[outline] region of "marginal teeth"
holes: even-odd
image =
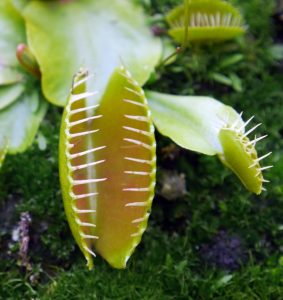
[[[258,163],[259,162],[272,154],[272,152],[270,152],[265,155],[259,158],[255,159],[253,164],[248,167],[251,168],[255,167]]]
[[[227,18],[227,14],[226,14],[222,16],[221,21],[221,25],[225,27],[226,26]]]
[[[81,220],[77,218],[76,220],[77,224],[83,227],[89,227],[96,228],[96,225],[91,223],[86,222],[82,222]]]
[[[215,20],[216,22],[216,26],[220,26],[220,14],[221,13],[217,12]]]
[[[197,11],[199,12],[193,12],[189,14],[189,17],[188,26],[193,28],[196,27],[232,27],[238,27],[242,26],[242,21],[241,17],[231,13],[220,12],[210,13],[201,12]],[[174,20],[171,20],[171,25],[176,28],[181,27],[185,27],[187,23],[185,14],[181,16],[180,16]]]
[[[244,123],[238,130],[238,131],[242,131],[254,118],[254,116],[252,116],[249,120]]]
[[[81,85],[82,84],[86,82],[90,79],[94,77],[94,76],[95,75],[91,74],[85,77],[81,80],[75,83],[74,82],[73,89],[74,89]]]
[[[96,254],[92,251],[85,245],[83,247],[85,251],[86,251],[95,257],[96,257]]]
[[[246,137],[252,132],[260,126],[263,124],[260,124],[262,123],[258,124],[245,133],[243,137]]]
[[[199,13],[197,13],[196,18],[197,22],[197,26],[201,26],[201,14]]]
[[[195,27],[195,17],[193,13],[191,16],[190,22],[190,26],[192,27]]]
[[[76,94],[72,95],[70,100],[70,104],[72,104],[77,101],[91,97],[97,94],[97,92],[84,92],[86,93]]]
[[[204,14],[203,17],[204,22],[205,26],[209,26],[209,19],[207,14]]]
[[[265,155],[261,157],[256,160],[258,162],[264,159],[272,154],[272,152],[270,152]]]
[[[232,26],[236,27],[240,26],[241,22],[241,18],[238,16],[239,17],[234,17],[231,23]]]
[[[214,26],[215,28],[215,20],[213,15],[208,16],[210,17],[210,22],[213,28]]]
[[[269,166],[262,167],[258,170],[263,171],[274,167],[271,165]]]
[[[81,237],[82,237],[86,239],[98,239],[98,236],[89,235],[83,234],[85,233],[80,233]]]
[[[254,147],[256,143],[262,140],[268,136],[269,135],[265,135],[258,138],[255,138],[255,139],[247,143],[247,146],[254,145]]]
[[[92,105],[94,106],[89,106],[82,108],[70,111],[70,115],[73,115],[78,113],[87,111],[93,109],[97,108],[98,107],[100,106],[98,105]]]
[[[245,134],[245,127],[250,124],[254,117],[253,116],[243,124],[239,125],[239,122],[242,122],[241,118],[242,112],[239,119],[234,122],[231,126],[227,120],[226,124],[222,128],[225,135],[225,130],[231,130],[235,135],[235,140],[239,142],[243,146],[243,150],[246,152],[247,158],[250,161],[248,169],[252,169],[252,174],[256,179],[259,185],[259,190],[266,190],[262,186],[263,183],[268,183],[269,181],[264,179],[262,172],[269,169],[274,166],[265,166],[261,167],[260,162],[272,154],[272,151],[260,157],[257,157],[257,153],[255,149],[256,143],[262,140],[268,136],[266,135],[259,137],[255,136],[254,140],[250,141],[247,136],[262,124],[258,124],[249,130]]]
[[[86,210],[78,209],[75,207],[73,208],[76,213],[81,214],[85,214],[96,213],[96,210]]]
[[[227,17],[227,19],[226,26],[230,26],[232,17],[233,16],[229,13]]]
[[[238,119],[232,124],[231,128],[232,130],[236,128],[241,120],[243,113],[242,111],[239,115]]]

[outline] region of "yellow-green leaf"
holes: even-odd
[[[124,64],[131,72],[136,79],[141,85],[146,82],[157,63],[159,62],[162,50],[161,44],[158,38],[153,37],[146,23],[146,18],[140,6],[129,0],[114,1],[110,0],[81,0],[79,1],[71,1],[63,3],[59,1],[30,1],[23,10],[23,14],[26,20],[29,44],[39,63],[42,74],[42,83],[43,91],[47,99],[53,103],[62,106],[66,104],[67,99],[73,74],[84,64],[95,73],[95,85],[102,95],[112,73],[117,65]]]
[[[84,71],[75,76],[73,89],[63,115],[60,139],[60,176],[66,213],[73,234],[80,248],[87,260],[87,264],[90,269],[93,265],[92,256],[95,250],[108,261],[114,268],[125,268],[129,258],[140,241],[142,235],[146,228],[154,193],[156,165],[154,129],[147,103],[143,92],[139,85],[123,67],[115,70],[108,84],[100,103],[94,106],[88,105],[86,99],[94,96],[86,87],[87,75]]]

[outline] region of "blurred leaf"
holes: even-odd
[[[24,90],[24,86],[21,84],[14,84],[12,85],[0,86],[0,110],[1,110],[12,103],[16,101],[23,92]]]
[[[244,59],[244,56],[241,54],[235,54],[224,58],[219,62],[218,67],[219,69],[223,69],[231,67],[231,66],[240,62]]]
[[[29,80],[28,76],[24,75],[24,71],[20,69],[20,66],[16,56],[17,48],[19,44],[26,42],[25,25],[22,17],[12,4],[10,0],[4,0],[0,2],[0,149],[6,149],[8,153],[15,153],[23,151],[32,144],[38,128],[45,114],[47,108],[47,104],[40,95],[39,89],[34,84],[34,80]],[[4,157],[3,152],[1,152],[1,160]],[[33,91],[27,91],[27,88]]]
[[[218,289],[223,287],[227,285],[233,278],[234,276],[230,274],[226,274],[228,275],[225,275],[218,280],[213,287],[214,289]]]
[[[17,59],[15,54],[16,50],[18,44],[25,41],[25,28],[23,20],[21,17],[11,4],[9,0],[2,0],[0,3],[0,63],[2,65],[17,66],[18,64]]]
[[[96,73],[94,85],[102,94],[114,68],[122,63],[129,69],[135,79],[141,84],[145,83],[156,65],[160,60],[162,49],[159,39],[153,37],[146,25],[146,19],[140,7],[129,0],[114,1],[108,0],[85,0],[81,1],[64,2],[30,1],[24,9],[23,14],[26,20],[29,44],[39,63],[42,73],[43,92],[49,101],[58,105],[65,105],[73,76],[79,68],[85,65],[90,71]]]
[[[219,73],[214,72],[210,74],[210,77],[215,81],[228,86],[232,86],[232,82],[231,78],[228,77],[224,75]]]
[[[0,66],[0,85],[3,85],[15,83],[22,81],[23,77],[22,76],[17,70],[1,65]]]
[[[232,87],[233,87],[235,91],[240,92],[244,91],[243,90],[242,85],[242,81],[240,77],[234,73],[231,73],[230,76],[231,81],[232,85]]]
[[[270,47],[270,53],[272,57],[276,60],[283,60],[283,44],[275,44]]]
[[[213,72],[210,74],[210,78],[216,82],[220,83],[227,86],[232,87],[235,91],[240,92],[242,92],[242,82],[239,76],[234,73],[230,73],[229,76],[227,76],[223,74],[215,72]]]
[[[34,112],[32,111],[31,102],[35,94],[38,98],[37,91],[33,91],[31,95],[27,94],[23,94],[20,99],[10,106],[5,109],[0,111],[0,148],[8,141],[8,153],[14,153],[26,151],[24,150],[31,145],[33,141],[39,126],[46,112],[47,108],[47,103],[41,100],[38,109]]]
[[[37,140],[38,146],[41,151],[45,151],[47,147],[47,141],[45,136],[40,132],[38,134]]]
[[[30,0],[11,0],[11,1],[16,9],[20,12],[21,12],[21,11]]]
[[[18,44],[26,40],[25,33],[25,28],[23,20],[21,17],[11,4],[9,0],[0,1],[0,84],[5,84],[17,82],[21,80],[21,75],[13,68],[18,66],[16,55],[16,49]]]

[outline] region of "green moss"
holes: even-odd
[[[267,190],[260,198],[247,192],[228,169],[224,169],[216,158],[199,155],[179,149],[173,159],[166,158],[162,149],[172,142],[158,135],[159,175],[164,169],[175,170],[186,175],[188,194],[182,199],[168,201],[158,194],[155,200],[149,227],[139,248],[130,261],[129,268],[123,271],[112,270],[101,258],[96,258],[96,268],[91,272],[87,271],[84,260],[75,245],[67,225],[60,194],[57,163],[59,126],[62,110],[52,107],[40,131],[47,141],[47,149],[41,152],[36,144],[26,153],[16,156],[8,156],[0,172],[0,213],[12,196],[16,204],[10,223],[12,227],[18,222],[20,212],[29,211],[33,220],[31,230],[32,241],[29,257],[34,270],[26,272],[17,266],[17,245],[13,254],[7,254],[7,245],[10,241],[11,228],[0,231],[0,299],[111,299],[249,299],[281,299],[283,294],[282,263],[283,167],[283,109],[283,75],[279,63],[274,61],[269,52],[274,34],[270,16],[275,1],[254,0],[246,1],[234,1],[243,12],[249,25],[247,36],[237,41],[204,48],[192,49],[178,58],[176,63],[158,71],[157,76],[163,79],[151,84],[150,89],[180,94],[209,94],[244,112],[245,119],[254,114],[257,123],[263,123],[262,132],[270,134],[268,138],[259,144],[258,154],[274,151],[266,163],[276,166],[264,176],[272,182],[266,185]],[[237,235],[242,241],[245,256],[239,269],[230,271],[212,265],[202,252],[203,245],[210,245],[221,229],[232,235]],[[178,1],[156,1],[147,1],[147,8],[151,13],[166,12]],[[220,83],[212,73],[221,74],[229,78],[233,73],[240,79],[242,93],[233,86]]]
[[[65,219],[59,184],[58,169],[58,152],[59,124],[61,116],[61,110],[51,106],[47,118],[43,123],[40,130],[40,135],[44,136],[47,142],[46,150],[41,151],[36,143],[26,152],[22,154],[7,157],[0,172],[1,200],[2,202],[8,199],[9,194],[12,199],[16,199],[14,215],[14,227],[19,219],[20,212],[27,211],[32,215],[32,226],[36,239],[36,244],[34,248],[36,258],[35,261],[42,261],[47,258],[57,262],[68,259],[71,252],[74,248],[70,234]],[[64,237],[64,243],[61,242]]]

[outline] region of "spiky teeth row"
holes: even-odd
[[[126,69],[122,67],[115,71],[99,104],[95,105],[87,105],[87,99],[91,99],[97,94],[87,92],[86,84],[89,77],[87,73],[82,71],[76,75],[68,104],[65,109],[62,124],[60,146],[60,154],[62,162],[60,166],[60,174],[65,208],[70,226],[77,242],[87,260],[90,269],[93,264],[91,256],[94,256],[93,247],[114,267],[123,268],[133,251],[140,241],[142,235],[145,230],[154,193],[156,165],[154,129],[144,92]]]
[[[194,12],[196,13],[191,13],[189,16],[189,26],[192,27],[241,27],[243,26],[243,22],[241,17],[232,15],[232,13],[221,14],[220,12],[215,13],[211,14],[204,12]],[[172,21],[171,23],[172,27],[178,28],[179,27],[181,28],[185,26],[185,18],[184,16]]]
[[[250,191],[259,195],[264,190],[263,183],[269,182],[264,179],[262,172],[265,170],[270,169],[272,166],[261,167],[260,162],[271,154],[271,152],[259,158],[255,147],[257,143],[266,137],[266,135],[261,137],[255,137],[253,141],[249,140],[248,135],[258,128],[261,124],[255,126],[246,132],[245,131],[245,127],[252,121],[253,117],[240,127],[237,126],[237,122],[231,126],[226,126],[221,129],[219,133],[219,138],[224,151],[220,156],[221,161],[235,173],[246,187]]]
[[[191,0],[185,5],[181,5],[170,11],[167,16],[167,20],[171,28],[168,33],[179,43],[183,43],[186,36],[187,42],[192,42],[219,41],[233,38],[238,35],[242,34],[245,30],[243,19],[238,10],[228,3],[220,0]]]

